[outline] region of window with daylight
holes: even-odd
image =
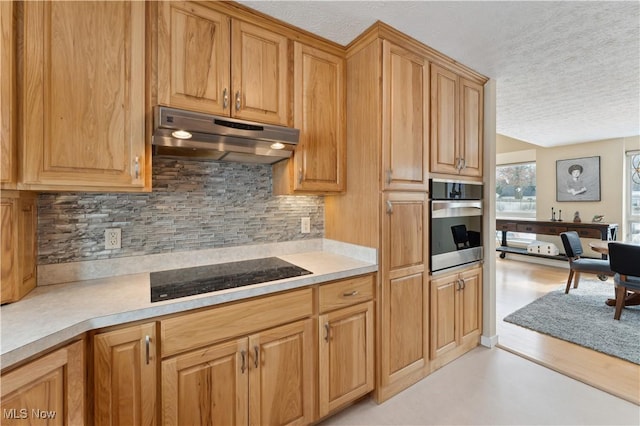
[[[500,165],[496,166],[496,218],[536,218],[536,162],[505,165]]]
[[[627,239],[640,244],[640,151],[635,151],[627,154],[628,180],[628,193],[626,198],[627,210],[626,208],[627,218],[627,231],[628,235]]]

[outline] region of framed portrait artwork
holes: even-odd
[[[600,178],[600,156],[588,157],[556,161],[556,200],[560,202],[565,201],[600,201],[601,197]]]

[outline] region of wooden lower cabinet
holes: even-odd
[[[382,232],[382,286],[379,298],[379,315],[377,319],[379,326],[379,372],[376,398],[378,402],[382,402],[425,377],[429,373],[428,330],[429,319],[428,312],[429,303],[428,280],[426,274],[427,254],[428,250],[426,234],[427,227],[428,205],[426,193],[418,193],[388,192],[384,194]]]
[[[302,425],[311,423],[313,419],[313,361],[312,320],[306,319],[257,333],[228,342],[214,345],[164,360],[162,364],[162,423],[166,425],[216,425],[220,424],[283,425]]]
[[[3,191],[0,200],[0,234],[1,238],[0,261],[0,303],[14,302],[22,298],[36,286],[37,256],[37,193],[18,191]]]
[[[369,301],[324,314],[319,316],[319,365],[318,369],[319,383],[319,416],[322,417],[330,413],[373,390],[374,382],[373,302]]]
[[[432,360],[432,369],[438,368],[478,345],[482,327],[482,267],[476,267],[465,271],[431,279],[431,345],[430,356]]]
[[[157,368],[156,341],[156,323],[152,322],[98,334],[93,339],[93,398],[94,404],[93,425],[156,425],[156,372]]]
[[[84,399],[85,393],[84,341],[77,341],[41,357],[23,366],[2,375],[1,398],[0,408],[2,415],[1,425],[49,424],[54,425],[85,425],[85,419]]]

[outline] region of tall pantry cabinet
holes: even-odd
[[[347,47],[347,175],[348,189],[345,194],[325,197],[325,238],[377,248],[379,257],[378,292],[376,311],[376,401],[382,402],[424,377],[471,345],[459,344],[460,349],[451,351],[445,356],[431,347],[434,332],[448,331],[449,323],[439,324],[440,317],[432,315],[432,308],[444,306],[445,300],[431,300],[437,293],[431,292],[429,269],[429,207],[428,180],[429,176],[456,179],[463,174],[474,180],[482,179],[482,86],[485,78],[453,60],[378,21]],[[439,155],[447,161],[452,157],[455,168],[439,168],[432,155]],[[463,322],[471,316],[461,310],[472,304],[465,299],[456,318]],[[441,80],[440,69],[452,72],[450,82]],[[469,285],[466,295],[482,287]],[[467,336],[456,336],[458,342],[467,342]],[[481,307],[474,304],[473,319]],[[472,335],[477,341],[477,326]]]
[[[350,163],[347,172],[348,191],[344,195],[325,198],[326,219],[325,224],[325,237],[378,248],[380,267],[377,312],[377,351],[376,398],[380,403],[425,376],[429,370],[428,335],[428,278],[427,274],[428,230],[428,99],[429,75],[428,62],[416,52],[401,46],[402,38],[384,24],[375,25],[347,50],[347,158]]]

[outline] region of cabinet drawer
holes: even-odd
[[[207,310],[166,319],[161,321],[161,352],[164,357],[238,336],[244,335],[310,316],[312,312],[312,291],[309,287],[301,290],[249,300],[225,306],[217,307]]]
[[[508,222],[510,223],[497,223],[496,226],[496,230],[501,231],[509,231],[513,232],[517,231],[517,227],[516,223]]]
[[[601,233],[599,230],[592,228],[571,228],[571,227],[567,229],[570,231],[576,231],[580,237],[587,238],[601,239],[602,237]]]
[[[517,224],[515,229],[519,232],[523,232],[540,234],[549,235],[557,235],[567,230],[566,226],[557,226],[537,224]]]
[[[319,310],[321,313],[369,300],[373,298],[374,290],[374,275],[369,275],[340,281],[330,284],[320,286],[319,291]]]

